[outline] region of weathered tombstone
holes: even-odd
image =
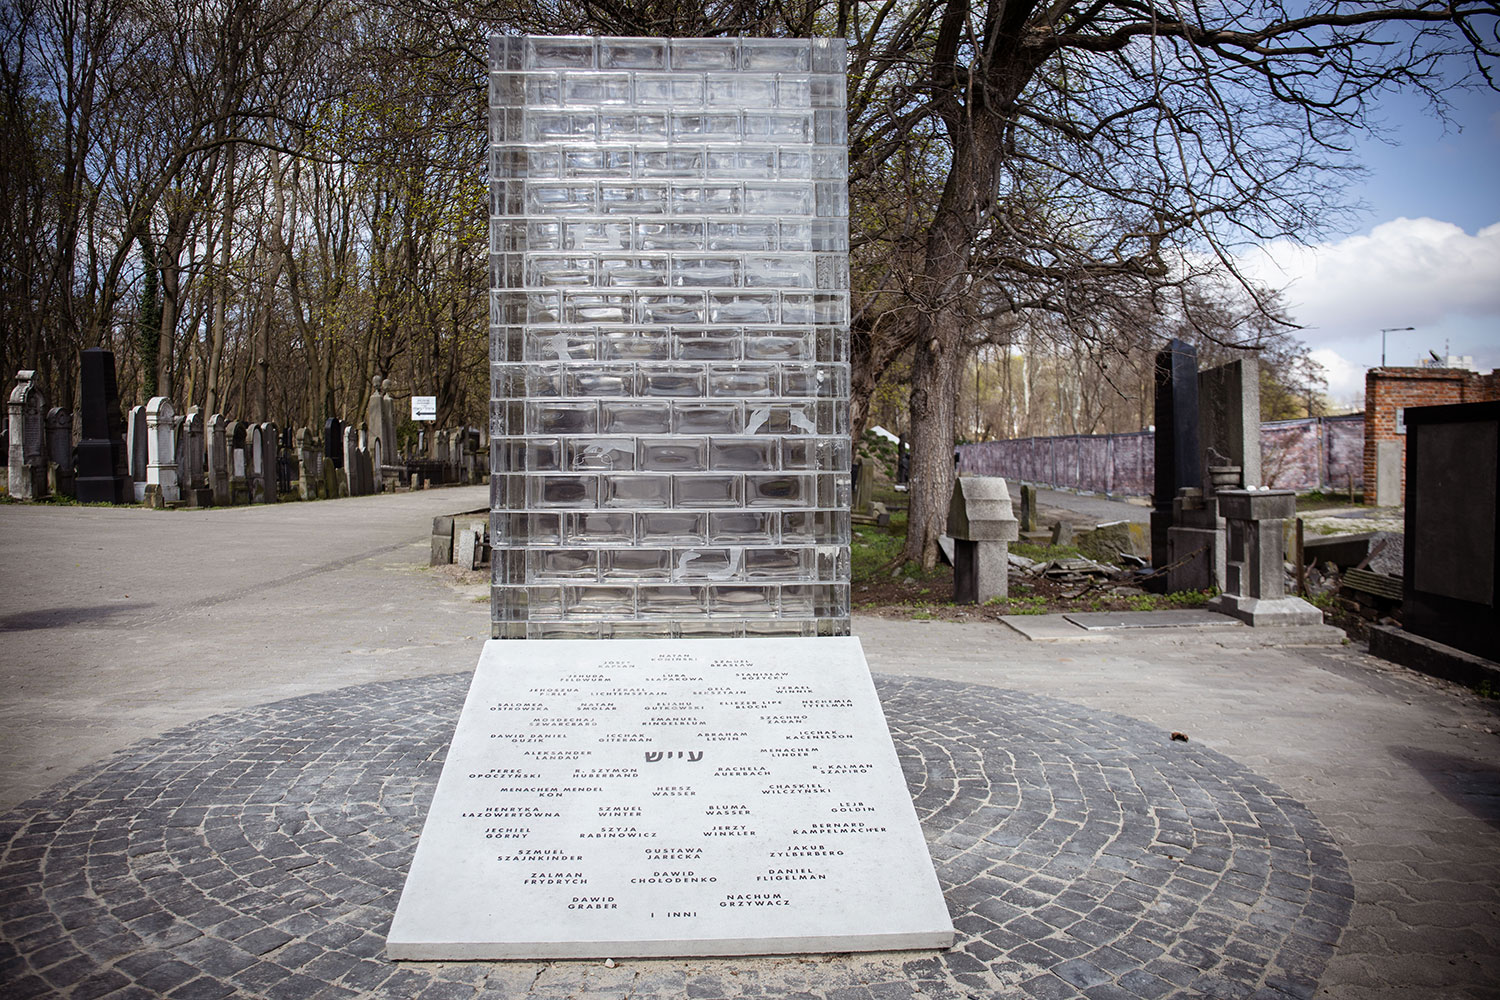
[[[954,540],[954,599],[956,603],[983,603],[994,598],[1008,597],[1008,545],[1018,538],[1018,523],[1013,514],[1011,501],[1004,478],[961,476],[956,479],[948,513],[947,532]]]
[[[1195,347],[1180,340],[1171,339],[1155,358],[1155,405],[1153,512],[1150,516],[1153,566],[1159,570],[1170,564],[1169,529],[1175,524],[1174,509],[1180,489],[1201,489],[1198,459],[1198,409],[1197,352]]]
[[[383,488],[383,467],[389,460],[392,447],[394,443],[393,438],[387,436],[385,425],[385,409],[384,398],[381,392],[382,378],[378,375],[372,377],[372,390],[367,402],[366,411],[367,446],[372,458],[374,487],[377,492]]]
[[[312,432],[308,427],[302,427],[297,432],[296,437],[298,461],[298,494],[302,500],[313,500],[319,496],[320,477],[318,468],[319,452],[315,445]]]
[[[1228,542],[1226,584],[1223,593],[1209,602],[1209,608],[1240,619],[1253,626],[1320,624],[1323,616],[1318,609],[1300,598],[1285,594],[1285,541],[1286,521],[1295,516],[1295,493],[1290,490],[1263,490],[1219,490],[1217,500],[1227,522]]]
[[[47,451],[49,491],[55,495],[73,497],[75,493],[74,459],[72,438],[73,426],[73,413],[54,406],[47,413],[45,419]]]
[[[1500,401],[1406,408],[1406,473],[1402,619],[1405,630],[1492,661],[1500,661]],[[1381,492],[1377,497],[1383,504],[1390,495]]]
[[[179,495],[186,500],[186,464],[187,460],[185,442],[185,430],[186,418],[184,414],[179,413],[174,415],[172,423],[173,427],[174,454],[173,459],[177,469],[177,479]]]
[[[210,507],[214,503],[213,491],[208,485],[204,423],[201,411],[196,407],[192,407],[183,421],[179,452],[180,487],[185,501],[191,507]]]
[[[217,413],[210,416],[208,420],[207,444],[205,457],[206,461],[208,484],[212,494],[212,500],[215,505],[229,505],[232,501],[230,454],[225,417]]]
[[[1022,484],[1020,488],[1021,497],[1020,532],[1033,532],[1037,530],[1037,492],[1036,487],[1029,484]]]
[[[120,410],[113,353],[99,348],[90,348],[81,352],[80,393],[81,439],[78,445],[75,483],[78,499],[83,502],[125,503],[131,494],[124,421]]]
[[[147,441],[148,433],[145,405],[137,405],[130,409],[128,417],[128,451],[135,503],[140,503],[144,500],[147,474],[148,450]]]
[[[867,459],[854,466],[853,502],[852,509],[855,514],[868,516],[870,513],[875,483],[875,475],[874,460]]]
[[[9,395],[8,410],[9,442],[7,452],[10,495],[18,499],[38,499],[47,496],[47,458],[45,438],[45,398],[37,383],[35,370],[19,370],[17,374],[17,384]]]
[[[235,505],[251,503],[250,465],[251,461],[251,446],[249,436],[249,426],[243,421],[234,420],[229,422],[226,428],[226,437],[228,448],[228,462],[230,503]]]
[[[478,568],[479,554],[481,550],[480,543],[482,530],[477,528],[467,528],[456,533],[455,544],[454,563],[466,570],[473,570]]]
[[[263,449],[262,464],[263,503],[277,503],[280,478],[278,465],[279,439],[277,428],[274,422],[266,422],[259,425],[261,430],[260,441]]]
[[[342,469],[343,475],[342,494],[353,497],[363,494],[358,457],[358,431],[352,426],[345,425],[342,430],[343,444]]]
[[[1399,498],[1404,498],[1403,483],[1405,448],[1403,441],[1376,441],[1376,482],[1374,495],[1376,502],[1388,506],[1395,506]]]
[[[1198,372],[1199,459],[1202,478],[1199,483],[1207,496],[1214,490],[1227,486],[1250,489],[1262,485],[1262,465],[1260,421],[1259,361],[1253,358],[1244,358]],[[1210,480],[1211,467],[1234,470],[1237,481],[1228,483]]]
[[[165,504],[176,504],[181,501],[177,477],[176,448],[174,429],[174,409],[168,398],[157,396],[149,400],[146,407],[148,459],[146,473],[146,487]]]
[[[343,466],[343,425],[337,418],[331,417],[324,421],[322,441],[323,457],[321,468],[324,482],[323,487],[324,496],[328,498],[338,498],[341,494],[341,478],[340,471]]]

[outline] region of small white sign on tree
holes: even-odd
[[[419,396],[415,395],[411,397],[412,421],[435,421],[437,416],[437,398],[433,396]]]

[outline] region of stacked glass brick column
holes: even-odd
[[[848,248],[844,44],[831,40],[496,37],[490,40],[493,635],[513,638],[836,635],[849,630]]]

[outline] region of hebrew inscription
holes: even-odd
[[[612,957],[775,953],[947,947],[953,931],[857,638],[487,642],[451,746],[387,943],[390,958],[428,959]]]

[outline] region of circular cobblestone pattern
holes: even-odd
[[[1314,817],[1274,785],[1199,743],[1174,742],[1154,727],[1050,698],[922,679],[880,680],[878,687],[959,936],[950,952],[725,959],[475,963],[391,963],[382,956],[384,938],[468,682],[466,674],[355,687],[219,716],[132,747],[0,819],[0,984],[6,997],[336,998],[793,997],[844,1000],[983,998],[1311,997],[1349,912],[1352,890],[1343,856]]]

